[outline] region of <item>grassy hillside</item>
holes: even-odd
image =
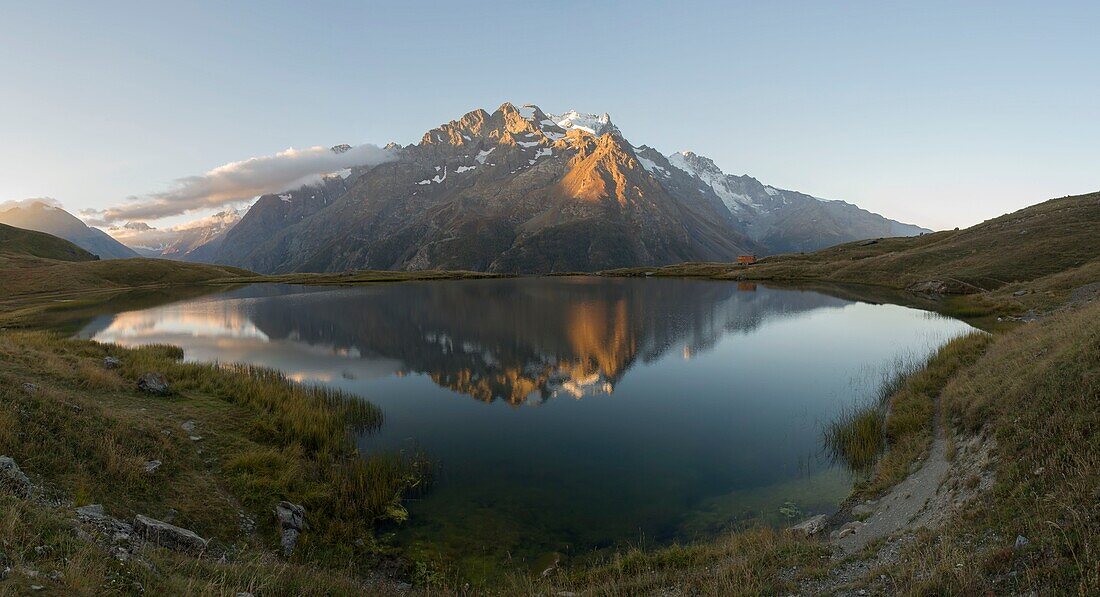
[[[1084,195],[1054,199],[982,223],[963,230],[938,232],[917,237],[889,238],[849,243],[811,253],[770,256],[751,266],[724,264],[684,264],[655,269],[635,269],[606,272],[612,275],[694,276],[721,279],[770,280],[784,282],[825,282],[873,285],[897,289],[917,289],[922,282],[942,282],[947,294],[983,295],[969,302],[1008,311],[1063,302],[1074,288],[1100,278],[1100,192]],[[1026,293],[1017,298],[1011,294],[1022,290]]]
[[[0,255],[0,275],[4,276],[6,283],[0,293],[0,300],[26,295],[53,293],[81,293],[90,291],[140,287],[170,284],[195,284],[252,275],[249,271],[228,267],[144,258],[82,262],[61,261],[41,259],[24,255]]]
[[[0,255],[23,255],[54,260],[74,262],[94,261],[99,258],[70,242],[49,234],[18,228],[4,224],[0,224]]]
[[[0,455],[11,456],[49,499],[46,504],[17,499],[0,485],[0,570],[9,565],[17,572],[0,576],[0,594],[22,594],[35,584],[68,594],[131,593],[135,581],[151,594],[235,594],[241,590],[264,594],[354,594],[368,591],[357,568],[369,565],[378,554],[372,530],[377,521],[404,517],[401,495],[421,481],[423,468],[413,455],[359,454],[347,429],[372,429],[382,424],[382,413],[371,404],[335,391],[301,386],[268,369],[181,363],[181,350],[163,345],[134,349],[61,338],[41,332],[0,331]],[[101,503],[109,515],[128,521],[140,514],[173,521],[211,540],[210,555],[200,560],[149,547],[134,549],[126,562],[73,534],[74,525],[95,536],[96,527],[74,523],[73,507]],[[289,561],[273,556],[279,537],[272,510],[281,499],[305,505],[309,526]],[[139,391],[136,380],[145,371],[162,371],[172,385],[168,397]],[[103,366],[108,354],[122,361],[116,370]],[[150,472],[146,463],[156,460],[163,464]]]

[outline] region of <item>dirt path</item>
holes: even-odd
[[[939,517],[931,506],[937,502],[936,498],[951,469],[951,464],[946,457],[947,443],[943,427],[937,415],[934,430],[934,438],[927,458],[919,469],[893,488],[872,506],[873,512],[855,532],[833,540],[842,556],[853,554],[875,540],[895,534],[903,530],[910,530],[926,526],[935,519]]]
[[[914,530],[924,527],[934,528],[942,524],[964,503],[992,487],[994,480],[991,463],[995,446],[992,439],[975,436],[957,440],[955,457],[950,462],[947,456],[948,442],[938,407],[933,430],[933,440],[928,455],[915,471],[878,500],[859,505],[865,508],[870,507],[870,513],[862,523],[856,521],[841,523],[834,517],[829,526],[837,529],[832,532],[830,542],[834,547],[833,564],[826,578],[801,581],[799,595],[861,595],[851,587],[866,586],[878,592],[895,593],[898,589],[886,575],[873,576],[876,569],[897,562],[902,553],[916,540]],[[873,553],[859,555],[862,549],[883,539]],[[846,510],[840,516],[849,517],[852,510]]]

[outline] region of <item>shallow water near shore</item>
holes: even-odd
[[[535,570],[552,561],[619,546],[693,540],[748,524],[781,525],[835,507],[851,489],[852,475],[822,451],[821,425],[872,393],[880,371],[900,356],[917,359],[971,328],[962,322],[914,309],[846,300],[816,292],[767,288],[745,283],[696,280],[566,277],[420,282],[341,288],[257,285],[147,308],[96,316],[78,335],[126,345],[169,343],[182,347],[188,360],[252,363],[281,369],[294,380],[336,386],[377,403],[386,415],[382,430],[358,438],[361,450],[424,450],[437,469],[432,489],[408,502],[410,521],[384,531],[410,557],[436,567],[453,568],[475,581],[505,569]]]

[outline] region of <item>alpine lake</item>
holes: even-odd
[[[414,282],[348,287],[261,284],[196,292],[181,298],[115,303],[111,310],[83,318],[75,331],[77,336],[129,346],[164,342],[182,347],[187,361],[249,363],[279,369],[298,382],[336,387],[378,404],[386,417],[381,429],[357,438],[361,452],[420,451],[434,464],[431,486],[407,501],[408,521],[381,529],[380,538],[414,560],[446,566],[475,581],[505,570],[540,571],[553,561],[587,557],[627,546],[651,546],[705,539],[723,531],[754,525],[783,526],[834,508],[847,496],[858,474],[832,459],[821,443],[824,424],[870,399],[883,374],[897,359],[922,360],[951,338],[972,330],[966,323],[923,310],[821,292],[706,280],[585,277],[535,277]]]

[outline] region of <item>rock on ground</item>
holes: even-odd
[[[166,395],[169,391],[169,384],[164,374],[156,372],[148,372],[141,375],[138,380],[137,385],[138,389],[152,394],[161,395]]]
[[[206,548],[209,542],[192,531],[140,515],[136,515],[133,526],[136,533],[148,541],[162,547],[192,553],[202,553]]]
[[[29,479],[20,469],[16,463],[12,458],[3,455],[0,459],[0,487],[5,489],[24,499],[29,499],[34,498],[35,488]]]
[[[281,543],[284,551],[284,555],[288,556],[292,553],[297,540],[300,534],[307,526],[305,520],[305,511],[303,507],[287,501],[281,501],[276,507],[275,512],[281,531]]]
[[[791,531],[803,533],[808,536],[813,536],[820,532],[827,526],[829,515],[822,514],[810,518],[789,528]]]

